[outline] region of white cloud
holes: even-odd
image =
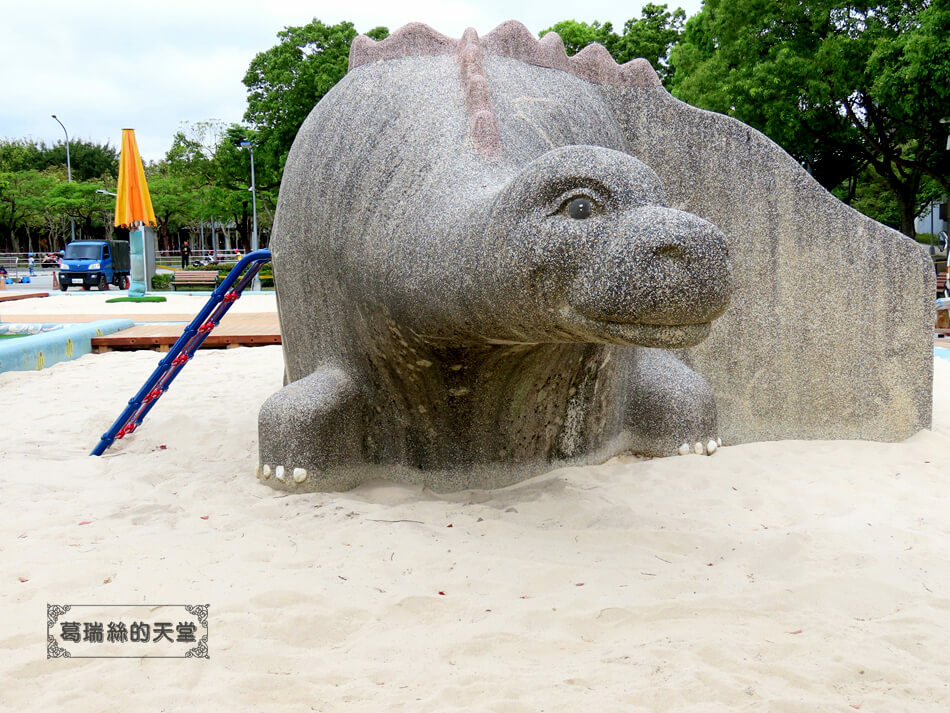
[[[0,138],[31,138],[52,143],[63,139],[61,128],[49,116],[57,113],[73,137],[119,145],[122,127],[135,127],[140,149],[147,160],[161,159],[182,122],[218,119],[228,122],[241,122],[245,105],[245,89],[241,81],[253,56],[277,43],[277,34],[283,27],[306,24],[315,17],[331,24],[349,19],[362,32],[383,24],[393,31],[409,21],[421,21],[450,36],[458,36],[470,25],[483,35],[507,19],[519,19],[535,33],[563,19],[612,21],[619,28],[628,17],[638,15],[642,2],[636,1],[619,12],[617,3],[595,0],[583,4],[583,15],[576,5],[559,0],[470,0],[421,0],[405,3],[377,0],[356,0],[348,4],[283,0],[143,0],[137,3],[115,0],[38,0],[6,6],[0,32],[0,81],[4,100],[0,107]],[[699,10],[700,0],[671,4],[684,6],[690,16]]]

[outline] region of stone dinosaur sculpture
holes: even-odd
[[[835,199],[822,191],[773,143],[737,122],[693,109],[668,97],[645,59],[618,66],[599,45],[568,58],[556,33],[537,41],[522,25],[510,21],[481,39],[470,29],[457,41],[417,23],[380,42],[358,36],[351,48],[349,73],[317,105],[299,132],[285,169],[272,241],[285,360],[285,385],[260,408],[260,479],[289,490],[344,490],[372,477],[418,482],[438,490],[504,486],[561,463],[596,463],[626,450],[655,455],[715,452],[723,424],[734,443],[775,432],[757,422],[758,394],[736,402],[725,425],[716,418],[721,385],[770,372],[768,364],[750,364],[762,354],[757,344],[732,353],[728,332],[707,358],[697,346],[733,313],[729,296],[739,287],[737,339],[752,342],[760,291],[770,280],[749,277],[749,236],[715,227],[769,207],[749,203],[744,177],[695,171],[695,181],[664,169],[684,164],[682,150],[663,152],[644,145],[643,115],[663,115],[660,144],[674,144],[699,127],[707,147],[692,159],[714,163],[735,144],[781,165],[771,173],[793,176],[798,193],[816,193],[827,214]],[[886,230],[864,220],[863,231],[880,233],[902,265],[901,285],[912,292],[922,260]],[[916,382],[899,418],[885,424],[888,438],[930,421]],[[919,301],[906,347],[918,357]],[[725,124],[705,133],[705,115]],[[696,210],[683,194],[700,193]],[[761,174],[762,167],[751,162],[744,171]],[[662,184],[677,187],[671,201]]]

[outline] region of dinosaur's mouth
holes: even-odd
[[[708,335],[711,328],[711,322],[679,325],[646,324],[642,323],[600,319],[589,317],[572,308],[568,308],[564,324],[573,333],[593,341],[605,341],[611,343],[661,348],[681,348],[694,346],[704,340]]]

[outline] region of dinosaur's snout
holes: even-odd
[[[601,330],[613,340],[656,346],[688,346],[701,340],[708,333],[709,323],[726,310],[732,291],[732,270],[726,238],[714,225],[689,213],[657,206],[646,206],[618,212],[615,221],[598,232],[598,249],[590,252],[569,289],[567,318],[577,320],[589,331]]]
[[[715,225],[688,212],[667,208],[661,181],[651,168],[628,154],[596,146],[566,146],[551,151],[533,161],[500,189],[489,215],[491,226],[484,234],[498,236],[490,255],[513,301],[541,306],[544,317],[539,320],[536,312],[528,311],[515,331],[518,340],[553,338],[671,348],[695,345],[708,334],[711,321],[726,311],[732,291],[732,270],[726,237]]]

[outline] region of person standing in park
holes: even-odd
[[[33,253],[28,253],[28,261],[29,275],[34,277],[35,273],[35,259]]]
[[[182,246],[181,251],[181,266],[183,269],[188,267],[190,260],[191,251],[189,246],[189,242],[185,240]]]

